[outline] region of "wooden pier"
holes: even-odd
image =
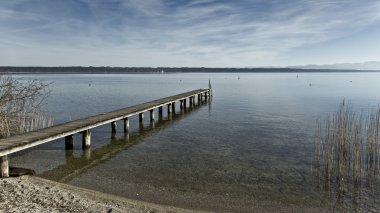
[[[187,99],[189,99],[189,107],[193,107],[195,104],[196,96],[199,104],[203,99],[207,100],[210,96],[210,89],[200,89],[192,91],[168,97],[136,105],[114,111],[72,121],[46,128],[7,138],[0,140],[0,178],[9,177],[9,168],[8,155],[20,151],[61,138],[65,138],[65,149],[73,149],[73,135],[77,133],[82,133],[82,149],[88,149],[91,144],[91,134],[90,129],[107,124],[111,124],[111,131],[116,133],[116,121],[123,120],[124,127],[123,129],[124,133],[129,131],[129,117],[136,115],[139,115],[139,119],[140,123],[143,122],[145,112],[149,112],[150,121],[154,121],[154,110],[158,109],[159,116],[162,116],[164,106],[167,106],[167,113],[170,114],[175,111],[175,103],[179,101],[181,111],[186,107]]]

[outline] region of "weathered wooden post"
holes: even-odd
[[[154,117],[154,111],[152,108],[150,111],[150,121],[153,122],[154,122],[155,118]]]
[[[175,113],[175,102],[174,102],[170,105],[172,105],[172,112]]]
[[[112,121],[114,122],[111,122],[111,125],[112,133],[116,133],[117,127],[116,121]]]
[[[82,133],[82,149],[86,149],[90,148],[91,138],[91,133],[89,129],[88,130],[84,130]]]
[[[1,168],[0,174],[0,178],[5,178],[9,177],[9,163],[7,155],[3,155],[5,156],[0,156],[0,170]]]
[[[208,98],[208,93],[207,91],[204,93],[205,97],[206,102]]]
[[[163,119],[162,106],[161,108],[161,112],[160,114],[160,109],[159,107],[158,120],[162,120]]]
[[[69,135],[65,137],[65,149],[68,150],[72,150],[73,148],[74,138],[73,140],[73,135]]]
[[[159,115],[161,115],[162,117],[163,111],[163,107],[161,105],[158,109]]]
[[[187,99],[185,97],[183,100],[184,103],[183,104],[184,109],[186,109],[187,105]]]
[[[202,104],[201,103],[201,94],[198,94],[198,105]]]
[[[139,113],[139,122],[142,123],[143,122],[144,114],[143,113]]]
[[[171,114],[172,106],[171,108],[171,103],[167,104],[167,107],[168,115]]]
[[[193,105],[193,97],[191,95],[189,98],[189,104],[191,108]]]
[[[209,80],[209,92],[210,98],[212,95],[212,88],[210,78]]]
[[[129,117],[127,117],[123,119],[124,125],[124,132],[128,132],[129,130]]]
[[[182,111],[184,107],[183,106],[183,100],[180,100],[180,110]]]

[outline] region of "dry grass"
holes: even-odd
[[[48,85],[36,80],[27,81],[23,82],[15,79],[8,75],[0,76],[0,138],[8,137],[13,135],[22,133],[45,127],[51,125],[51,121],[41,109],[43,102],[48,95],[49,94]]]
[[[364,186],[371,191],[371,187],[379,185],[380,145],[380,105],[375,109],[364,119],[362,115],[358,116],[352,111],[351,106],[343,101],[336,112],[322,121],[318,121],[318,132],[315,147],[314,172],[317,174],[318,180],[324,183],[325,189],[332,190],[340,196],[347,194],[354,194]]]

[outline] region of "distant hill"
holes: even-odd
[[[287,68],[302,69],[324,69],[343,70],[376,70],[380,71],[380,62],[378,61],[367,61],[369,62],[355,63],[341,63],[325,65],[316,65],[312,64],[310,65],[290,66]]]
[[[352,68],[350,69],[346,69],[342,67],[338,68],[325,68],[315,67],[318,65],[308,65],[313,67],[312,68],[308,68],[301,66],[297,67],[279,68],[216,68],[194,67],[91,67],[93,66],[87,67],[76,66],[74,67],[20,67],[4,66],[0,66],[0,75],[3,74],[59,74],[90,74],[133,73],[155,73],[159,74],[172,73],[256,73],[260,72],[264,73],[275,72],[340,72],[375,72],[380,71],[380,69],[373,69],[364,70],[360,69],[360,70]]]

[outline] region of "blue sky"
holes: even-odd
[[[321,64],[368,61],[380,61],[380,0],[186,0],[8,0],[0,0],[0,66],[112,66],[151,66],[234,67],[282,66],[308,64]]]

